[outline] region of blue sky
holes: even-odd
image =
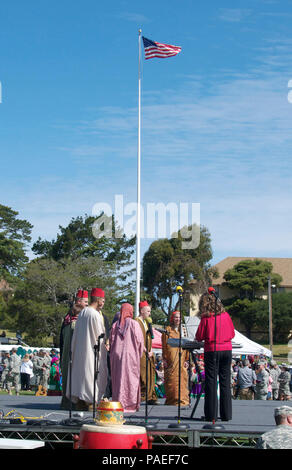
[[[261,0],[196,2],[192,0],[167,0],[142,2],[121,0],[98,2],[94,0],[50,2],[12,0],[1,5],[0,56],[0,79],[2,87],[2,102],[0,106],[1,180],[1,203],[11,207],[34,225],[33,238],[55,238],[59,225],[66,225],[72,217],[91,213],[95,203],[105,202],[113,206],[115,194],[123,194],[125,203],[136,201],[138,73],[138,29],[151,40],[182,46],[182,51],[178,56],[163,60],[153,59],[142,62],[142,204],[149,202],[201,203],[200,222],[210,230],[215,263],[228,256],[292,257],[291,233],[292,105],[288,99],[288,83],[292,78],[292,1]],[[142,252],[152,240],[142,240]]]

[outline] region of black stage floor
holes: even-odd
[[[165,406],[163,398],[158,405],[148,405],[147,417],[145,411],[145,404],[142,403],[139,411],[135,413],[125,413],[126,424],[140,425],[149,424],[154,424],[161,430],[166,430],[170,424],[180,423],[187,424],[189,429],[194,430],[201,430],[206,423],[201,420],[203,413],[204,400],[202,397],[191,420],[191,416],[195,402],[193,399],[189,408],[181,408],[180,413],[180,421],[178,418],[178,408],[174,406]],[[275,426],[274,417],[274,408],[285,404],[292,405],[291,401],[286,402],[274,401],[249,401],[233,400],[233,417],[231,421],[223,423],[225,431],[239,433],[247,433],[252,432],[263,433],[271,429]],[[4,416],[11,412],[9,417],[13,417],[22,416],[27,419],[32,418],[37,418],[50,420],[60,422],[69,418],[69,411],[60,410],[61,397],[46,397],[26,396],[22,395],[18,396],[0,395],[0,409]],[[83,412],[83,420],[92,418],[92,412]],[[73,419],[77,412],[72,411]]]

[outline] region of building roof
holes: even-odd
[[[292,287],[292,258],[282,258],[248,257],[227,257],[215,265],[214,267],[216,267],[219,275],[219,277],[213,279],[213,285],[221,285],[224,281],[223,277],[225,272],[241,261],[246,260],[253,260],[257,259],[265,261],[271,262],[273,266],[273,272],[278,274],[282,277],[282,281],[279,286],[286,287]]]

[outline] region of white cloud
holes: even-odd
[[[168,91],[167,96],[156,90],[148,92],[142,108],[142,202],[199,202],[201,206],[201,223],[209,228],[213,240],[214,254],[269,256],[280,252],[292,257],[291,242],[292,225],[289,216],[292,204],[291,188],[292,118],[292,105],[288,101],[288,82],[292,75],[286,62],[290,42],[266,40],[266,46],[258,51],[257,66],[241,74],[226,70],[214,80],[210,78],[208,83],[200,83],[200,77],[193,76],[185,77],[181,89]],[[31,186],[25,201],[19,200],[27,217],[35,226],[35,232],[47,238],[56,236],[58,224],[64,225],[74,216],[89,213],[96,202],[112,202],[115,194],[123,194],[128,201],[136,201],[137,115],[137,109],[133,107],[107,107],[96,110],[95,118],[76,123],[79,143],[63,145],[62,149],[82,165],[86,176],[86,183],[78,175],[69,182],[61,178],[41,181],[39,186]],[[111,167],[97,178],[99,159],[103,160],[103,167],[111,161]]]
[[[134,22],[139,24],[148,23],[149,21],[149,19],[144,15],[139,13],[129,12],[124,12],[119,14],[119,18],[126,20],[130,22]]]
[[[230,8],[220,8],[219,11],[219,19],[220,19],[227,22],[233,22],[231,23],[238,22],[236,23],[241,22],[251,15],[252,11],[251,9]]]

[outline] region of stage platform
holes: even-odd
[[[247,401],[233,400],[233,419],[228,422],[222,422],[218,419],[217,423],[225,428],[211,430],[203,428],[207,423],[202,420],[204,401],[202,397],[191,420],[191,416],[195,402],[193,399],[190,407],[181,407],[179,419],[177,406],[164,406],[164,399],[160,400],[158,405],[148,405],[148,415],[146,416],[144,402],[137,413],[125,413],[126,424],[136,425],[149,427],[149,431],[154,437],[153,447],[162,446],[209,447],[219,446],[226,447],[255,447],[258,437],[265,432],[274,428],[274,408],[286,404],[292,405],[292,402],[266,401]],[[62,445],[73,446],[73,436],[79,433],[81,426],[93,420],[92,412],[83,412],[83,416],[76,416],[76,412],[72,411],[71,422],[68,422],[69,412],[60,409],[60,397],[12,396],[0,395],[0,409],[3,415],[10,419],[0,420],[0,438],[38,439],[44,441],[47,446],[53,447]],[[168,427],[171,425],[182,425],[186,428]],[[19,421],[21,418],[24,422]]]

